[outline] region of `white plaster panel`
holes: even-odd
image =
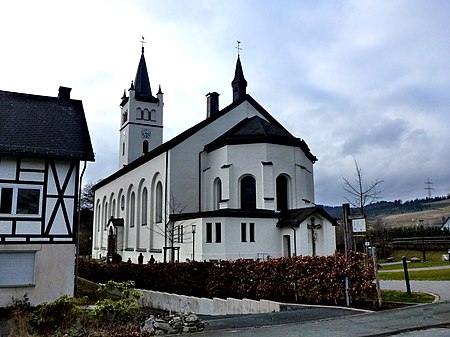
[[[4,220],[0,221],[0,234],[11,234],[12,232],[12,221],[2,221]]]
[[[16,226],[16,234],[41,234],[41,223],[37,221],[17,221]]]
[[[1,179],[5,179],[14,180],[15,178],[16,170],[16,166],[17,164],[16,159],[14,159],[10,157],[4,156],[0,156],[0,173],[1,173],[0,177]]]

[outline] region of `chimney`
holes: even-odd
[[[69,106],[71,105],[70,100],[70,93],[72,89],[67,87],[60,86],[59,89],[57,100],[57,104],[61,106]]]
[[[211,117],[216,113],[219,111],[219,94],[216,92],[211,92],[213,93],[209,93],[206,95],[207,99],[207,118]]]

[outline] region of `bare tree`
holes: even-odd
[[[171,257],[170,259],[173,263],[174,259],[174,244],[183,240],[183,229],[175,228],[173,220],[170,219],[171,215],[177,215],[183,213],[187,206],[177,201],[175,197],[171,196],[170,200],[167,204],[167,209],[162,211],[161,219],[157,219],[161,222],[156,222],[153,228],[153,232],[160,236],[164,237],[164,249],[171,252]],[[164,261],[166,261],[166,252],[164,252]]]
[[[87,209],[91,211],[95,210],[94,209],[94,192],[93,188],[94,184],[90,180],[83,185],[81,192],[80,205],[81,210],[82,209]]]
[[[380,185],[385,181],[381,180],[376,180],[369,184],[365,182],[362,169],[358,164],[358,162],[354,158],[355,168],[355,174],[356,178],[353,182],[346,178],[343,178],[343,187],[347,194],[345,198],[351,205],[359,209],[360,209],[362,215],[364,215],[364,207],[374,202],[380,198],[381,191],[379,189]]]

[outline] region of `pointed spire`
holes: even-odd
[[[233,102],[245,96],[246,94],[247,81],[245,80],[241,63],[239,53],[238,55],[236,64],[235,75],[235,76],[232,82],[233,94]]]
[[[144,56],[144,47],[142,47],[142,51],[141,56],[136,75],[134,83],[135,85],[135,89],[136,93],[135,94],[137,98],[151,98],[152,96],[151,88],[147,70],[146,63]]]

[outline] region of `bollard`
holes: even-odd
[[[407,290],[407,294],[410,295],[411,295],[411,292],[409,278],[408,271],[407,267],[406,258],[405,256],[402,256],[402,259],[404,271],[406,286]]]

